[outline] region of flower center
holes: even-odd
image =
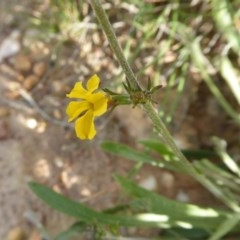
[[[94,108],[94,104],[90,102],[89,103],[89,110],[90,110],[94,111],[95,109]]]

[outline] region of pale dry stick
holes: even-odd
[[[30,105],[32,107],[40,114],[42,118],[57,125],[64,127],[68,127],[70,128],[73,126],[68,123],[58,120],[52,117],[40,108],[36,102],[33,98],[26,90],[22,89],[20,89],[19,92],[20,94]]]
[[[22,111],[20,112],[24,112],[28,114],[33,114],[33,108],[28,106],[24,103],[20,101],[16,100],[12,100],[11,98],[11,100],[7,98],[0,98],[0,104],[4,106],[5,107],[11,108],[17,110]]]
[[[188,174],[198,181],[217,197],[223,201],[226,205],[236,212],[240,212],[240,209],[238,205],[226,196],[222,190],[208,179],[201,173],[196,170],[193,165],[189,162],[178,148],[175,143],[171,135],[162,120],[157,113],[152,104],[148,99],[145,104],[142,104],[143,109],[152,121],[158,133],[161,135],[165,142],[171,149],[175,155],[178,159],[179,167],[181,167],[184,172]],[[125,73],[126,76],[133,91],[136,90],[141,90],[141,89],[136,77],[126,59],[120,46],[118,42],[115,34],[107,16],[99,0],[89,0],[92,7],[106,36],[113,51]]]
[[[30,210],[24,213],[24,217],[39,230],[40,236],[41,234],[42,239],[49,240],[51,240],[51,238],[49,234],[38,218],[35,213]]]
[[[61,121],[54,118],[41,109],[33,98],[26,90],[20,88],[19,93],[24,100],[28,103],[30,107],[27,106],[23,103],[19,101],[7,100],[9,99],[4,98],[0,99],[0,103],[8,107],[22,111],[23,111],[29,114],[32,114],[34,109],[44,120],[45,120],[59,126],[64,127],[73,128],[73,125],[70,124],[65,122],[66,121]]]
[[[46,82],[50,75],[52,71],[52,68],[50,67],[51,63],[50,65],[50,59],[47,63],[47,67],[43,75],[39,80],[36,85],[33,86],[31,90],[31,94],[33,94],[37,91],[39,84],[44,84]]]

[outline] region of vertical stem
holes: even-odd
[[[133,90],[137,90],[141,89],[139,84],[127,60],[126,60],[121,47],[118,42],[115,34],[107,16],[99,0],[90,0],[91,5],[97,17],[100,24],[101,25],[106,36],[112,49],[118,60],[122,68],[126,75]]]

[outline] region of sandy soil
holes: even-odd
[[[64,97],[78,79],[83,80],[89,77],[92,72],[97,72],[102,77],[104,86],[109,84],[114,71],[119,71],[108,50],[100,51],[96,42],[102,41],[101,36],[93,38],[87,36],[86,46],[80,48],[76,42],[72,41],[61,43],[59,52],[52,48],[56,42],[52,41],[45,42],[34,38],[40,33],[34,29],[14,26],[11,19],[13,13],[11,8],[4,16],[4,24],[0,31],[0,46],[6,39],[19,50],[2,59],[0,63],[0,153],[0,239],[15,240],[36,240],[40,238],[36,222],[41,224],[53,235],[66,228],[74,220],[50,209],[34,196],[26,184],[30,181],[37,181],[47,185],[69,197],[83,202],[99,210],[113,206],[123,195],[113,179],[113,173],[127,173],[134,163],[104,153],[99,146],[103,140],[111,140],[129,144],[134,147],[139,148],[136,140],[146,138],[152,134],[151,124],[140,108],[124,107],[119,107],[111,115],[107,114],[97,122],[98,134],[94,141],[81,141],[76,138],[73,128],[68,125],[65,110],[68,100]],[[189,88],[182,100],[176,113],[178,117],[171,127],[179,146],[186,148],[191,147],[211,147],[208,136],[217,135],[233,142],[238,140],[232,138],[233,134],[240,131],[228,119],[216,103],[204,84],[196,84],[189,80]],[[143,184],[150,179],[154,178],[155,183],[154,190],[172,198],[179,198],[183,195],[189,201],[204,205],[216,203],[213,197],[196,183],[184,176],[146,166],[137,176],[137,181]],[[116,69],[111,73],[106,73],[109,68]],[[8,6],[2,6],[8,11]]]

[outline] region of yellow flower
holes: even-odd
[[[95,92],[98,88],[100,81],[99,77],[95,73],[88,81],[86,85],[86,89],[83,87],[81,82],[77,82],[71,92],[66,96],[70,98],[76,98],[80,101],[73,101],[69,103],[66,109],[66,112],[69,118],[69,122],[77,118],[75,125],[75,130],[78,138],[82,139],[89,139],[89,140],[93,139],[96,134],[94,123],[94,118],[103,114],[107,111],[107,107],[108,99],[103,92]]]

